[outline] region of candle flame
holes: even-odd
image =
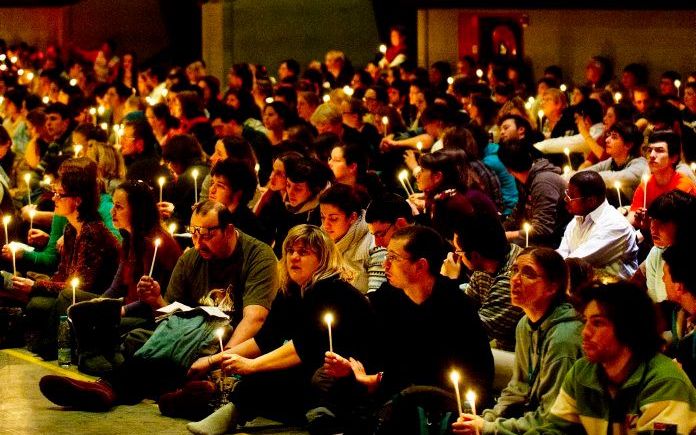
[[[544,116],[544,112],[541,108],[538,112],[538,117],[541,118]]]
[[[476,74],[478,78],[482,78],[484,73],[482,69],[477,69],[476,72]]]
[[[345,94],[350,97],[354,94],[354,89],[347,85],[342,88],[342,89]]]
[[[217,328],[215,331],[215,335],[220,339],[222,339],[224,335],[224,328],[220,327],[222,328]]]
[[[168,229],[169,233],[173,236],[175,233],[177,228],[177,224],[175,223],[170,223],[168,227]]]
[[[194,179],[194,180],[198,178],[199,173],[198,169],[193,169],[192,172],[192,176]]]
[[[528,233],[531,229],[531,224],[530,224],[527,222],[526,221],[523,225],[523,227],[524,231]]]
[[[452,370],[450,374],[450,378],[453,383],[458,384],[460,380],[460,374],[456,370]]]
[[[268,104],[270,104],[274,102],[274,98],[272,97],[268,97],[265,99],[265,103]]]
[[[2,219],[4,225],[8,225],[12,219],[10,215],[4,215]]]
[[[450,77],[447,78],[447,82],[450,86],[451,85],[454,83],[454,78],[450,76]]]
[[[614,184],[614,188],[619,189],[621,188],[621,183],[619,181],[615,181]]]
[[[160,187],[163,187],[164,183],[165,185],[165,180],[166,180],[164,176],[162,176],[158,178],[158,183]]]
[[[387,116],[383,116],[382,119],[382,124],[387,125],[389,124],[389,118]]]
[[[9,248],[13,254],[15,254],[19,248],[15,241],[11,242],[10,241]]]
[[[571,170],[570,166],[566,165],[563,168],[563,172],[564,174],[568,174],[572,171]]]
[[[620,92],[616,92],[614,95],[614,99],[616,103],[618,103],[620,102],[622,98],[622,94]]]
[[[381,44],[379,47],[379,51],[383,54],[386,54],[387,50],[387,46],[385,44]]]
[[[322,99],[324,103],[328,103],[331,99],[331,97],[327,94],[322,97]]]
[[[566,92],[567,88],[568,87],[564,84],[561,84],[559,90],[560,88],[561,92]]]
[[[326,324],[330,326],[333,322],[334,321],[334,317],[332,313],[329,312],[324,315],[324,321]]]
[[[648,173],[644,173],[642,177],[642,181],[646,184],[649,179],[649,175]]]
[[[105,111],[105,107],[101,105],[100,105],[97,110],[97,111],[99,115],[103,115]]]
[[[423,145],[422,141],[418,141],[416,145],[416,146],[418,150],[418,151],[422,151]]]
[[[409,175],[408,176],[408,171],[404,169],[398,175],[399,180],[403,180],[407,179]]]
[[[97,111],[96,108],[92,107],[89,110],[90,115],[96,115]]]
[[[476,395],[474,391],[470,390],[468,390],[466,394],[466,400],[471,403],[476,401]]]
[[[76,276],[75,278],[72,278],[70,283],[74,290],[79,284],[79,280]]]
[[[567,157],[568,155],[569,157],[570,151],[568,147],[565,147],[564,149],[564,153]]]
[[[29,211],[29,215],[31,220],[32,219],[34,218],[36,214],[36,210],[32,208]]]
[[[681,86],[681,81],[677,79],[678,80],[674,80],[674,86],[678,88]]]
[[[31,179],[31,174],[28,172],[24,174],[23,178],[25,182],[25,183],[29,183]]]
[[[157,248],[158,247],[161,245],[161,237],[160,239],[159,237],[155,239],[154,244]]]

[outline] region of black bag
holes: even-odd
[[[25,316],[22,308],[16,307],[0,307],[0,348],[7,348],[24,347],[25,343],[25,339],[24,337],[26,326]]]
[[[453,394],[440,388],[427,386],[415,386],[405,389],[384,405],[378,413],[378,420],[375,434],[380,435],[443,435],[451,433],[451,424],[457,420],[457,405]]]

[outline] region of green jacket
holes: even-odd
[[[599,364],[590,363],[586,358],[580,359],[566,376],[559,395],[551,409],[550,416],[542,427],[532,430],[527,434],[572,434],[651,433],[656,423],[677,425],[677,433],[686,435],[696,428],[696,391],[683,371],[669,358],[661,354],[657,354],[649,360],[640,364],[624,383],[613,399],[607,393]]]
[[[565,375],[582,355],[581,344],[582,323],[578,314],[569,303],[564,303],[557,306],[538,328],[533,329],[527,316],[523,317],[519,322],[516,329],[515,363],[511,380],[500,396],[494,408],[490,410],[485,410],[482,415],[486,421],[483,428],[483,434],[521,434],[528,430],[541,425],[547,416],[558,394]]]

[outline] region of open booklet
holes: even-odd
[[[176,312],[181,311],[185,312],[197,309],[203,310],[205,312],[210,316],[225,319],[229,319],[229,316],[217,307],[204,306],[200,306],[193,308],[179,302],[175,302],[164,307],[155,310],[163,316],[171,315]]]

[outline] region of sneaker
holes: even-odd
[[[170,417],[184,418],[195,421],[201,420],[210,414],[212,410],[210,404],[215,395],[216,389],[214,384],[209,381],[190,381],[182,388],[175,391],[164,394],[160,396],[158,403],[161,414]]]
[[[50,401],[60,406],[66,407],[70,407],[81,410],[98,411],[107,411],[112,407],[115,401],[115,395],[112,388],[107,382],[100,380],[93,382],[89,382],[81,381],[62,376],[48,375],[41,378],[39,385],[42,394]]]

